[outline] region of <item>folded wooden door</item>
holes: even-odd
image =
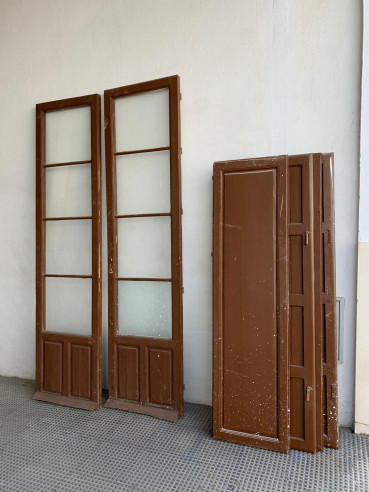
[[[288,405],[288,331],[287,321],[288,311],[287,251],[287,157],[222,162],[214,163],[213,307],[213,434],[215,438],[284,452],[288,452],[290,447]]]
[[[288,156],[288,215],[289,299],[290,394],[291,444],[291,448],[315,453],[317,449],[316,436],[316,405],[315,340],[314,299],[314,234],[313,211],[313,154]]]
[[[99,408],[101,399],[101,254],[100,169],[100,95],[87,96],[44,103],[36,105],[36,388],[35,399],[86,409]]]
[[[142,413],[173,421],[183,415],[182,318],[182,288],[180,146],[179,77],[175,76],[105,91],[105,135],[108,221],[109,317],[109,398],[105,406]]]
[[[333,171],[334,154],[314,154],[314,205],[315,251],[314,256],[316,277],[315,283],[316,335],[317,345],[316,369],[317,375],[317,430],[318,448],[322,450],[324,446],[338,448],[338,405],[337,382],[337,352],[336,315],[335,266],[334,200]]]

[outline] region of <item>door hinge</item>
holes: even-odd
[[[182,287],[182,295],[184,292],[184,287]]]
[[[332,233],[331,229],[328,229],[328,243],[332,243]]]
[[[336,384],[332,384],[331,387],[331,397],[334,398],[336,397],[336,392],[337,386]]]
[[[305,231],[305,245],[309,245],[310,237],[310,231]]]
[[[309,402],[311,397],[311,394],[313,390],[313,387],[309,386],[306,389],[306,402]]]

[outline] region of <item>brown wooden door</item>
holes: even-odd
[[[289,331],[290,353],[290,396],[291,428],[291,448],[311,452],[316,452],[316,392],[315,366],[315,331],[314,308],[314,235],[313,212],[313,154],[308,155],[288,156],[288,205],[289,212],[288,216],[289,294]]]
[[[289,452],[288,377],[288,346],[287,311],[288,307],[287,258],[287,157],[274,158],[221,162],[214,164],[213,304],[214,308],[213,317],[213,434],[215,438],[285,452]]]
[[[34,399],[86,409],[100,408],[101,396],[101,261],[100,144],[100,95],[87,96],[38,104],[36,108],[36,390]]]
[[[317,345],[316,370],[317,374],[317,436],[319,450],[325,447],[338,448],[338,405],[337,382],[337,364],[336,305],[335,278],[334,203],[333,168],[334,154],[314,154],[314,216],[315,238],[315,269],[316,273],[315,284],[316,333]]]
[[[182,305],[181,203],[179,76],[161,79],[105,91],[105,130],[108,230],[109,308],[109,398],[105,406],[142,413],[173,421],[183,415]]]

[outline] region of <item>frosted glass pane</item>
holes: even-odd
[[[46,164],[88,160],[91,158],[91,135],[90,112],[90,107],[82,107],[80,108],[64,109],[46,113]]]
[[[117,214],[122,215],[149,213],[170,213],[170,155],[168,150],[161,152],[154,152],[121,156],[116,157],[117,204]]]
[[[115,99],[115,116],[116,150],[118,152],[147,149],[162,147],[168,147],[170,142],[169,123],[169,93],[168,89],[159,89],[161,90],[151,91]]]
[[[150,217],[148,218],[132,218],[118,219],[118,277],[133,278],[171,278],[171,234],[170,217]]]
[[[46,322],[45,329],[49,331],[55,331],[86,335],[91,335],[92,311],[92,283],[90,279],[52,278],[46,278]]]
[[[61,221],[46,221],[46,274],[62,274],[91,275],[92,267],[92,227],[91,220],[65,220]]]
[[[62,217],[85,216],[91,216],[91,164],[84,164],[82,165],[65,166],[45,169],[46,189],[46,217]]]
[[[172,319],[171,282],[122,281],[118,281],[118,302],[119,334],[142,336],[172,338]]]

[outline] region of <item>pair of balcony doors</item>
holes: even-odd
[[[182,292],[180,130],[180,100],[179,77],[175,76],[104,91],[104,115],[108,245],[108,300],[109,398],[105,406],[135,411],[174,421],[183,415],[182,311]],[[87,96],[44,103],[36,105],[36,399],[86,409],[98,409],[101,405],[102,270],[101,207],[101,111],[100,95]]]

